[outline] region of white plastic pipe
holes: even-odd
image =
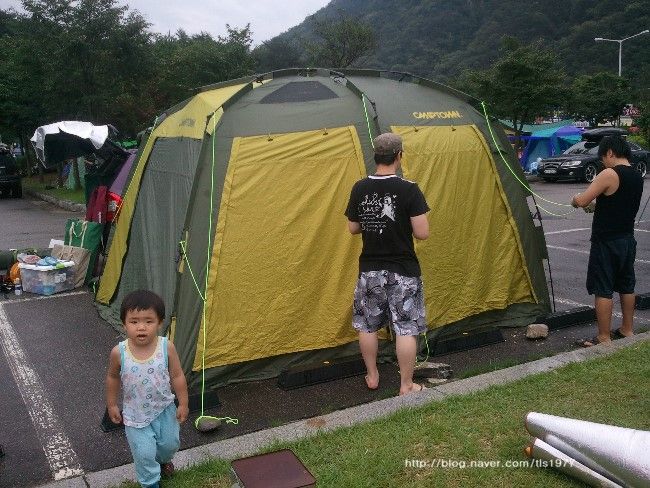
[[[537,413],[531,412],[526,416],[525,424],[529,433],[582,464],[612,481],[624,487],[650,487],[650,432]]]
[[[622,488],[620,485],[612,481],[548,444],[541,440],[536,438],[525,450],[526,455],[531,458],[541,460],[548,463],[542,467],[552,467],[574,478],[578,479],[591,486],[595,486],[605,488]]]

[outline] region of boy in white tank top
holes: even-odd
[[[158,487],[161,475],[173,475],[172,458],[180,447],[179,424],[185,421],[188,415],[188,397],[187,386],[178,355],[173,344],[164,337],[159,337],[158,333],[165,316],[165,307],[162,299],[154,293],[146,290],[139,290],[128,294],[122,302],[120,314],[128,338],[114,347],[110,354],[106,385],[107,408],[109,416],[115,424],[124,423],[126,436],[133,456],[138,482],[144,487]],[[121,388],[123,399],[123,413],[118,406],[118,397]],[[174,406],[175,394],[178,399],[179,407]]]

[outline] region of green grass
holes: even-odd
[[[57,183],[56,174],[46,174],[44,177],[44,183],[40,182],[39,176],[35,176],[23,178],[23,187],[40,193],[44,193],[60,199],[78,203],[85,203],[85,192],[83,188],[79,190],[70,190],[66,188],[50,188],[56,186]]]
[[[567,366],[547,373],[534,375],[511,384],[491,387],[484,391],[432,403],[420,408],[404,410],[373,422],[325,433],[293,443],[277,443],[263,450],[268,451],[286,447],[292,449],[317,479],[319,487],[460,487],[473,486],[579,487],[585,486],[553,469],[531,468],[477,468],[455,469],[406,467],[405,460],[449,459],[459,461],[521,461],[525,459],[522,450],[531,440],[524,428],[523,419],[527,412],[534,411],[645,430],[650,429],[650,397],[646,394],[650,373],[650,341],[636,344],[609,356]],[[165,487],[230,487],[229,462],[213,461],[177,473],[174,479],[165,483]]]

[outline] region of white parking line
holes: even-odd
[[[568,248],[564,247],[551,245],[547,245],[547,248],[551,249],[555,249],[584,254],[590,255],[589,251],[587,251],[579,249]]]
[[[555,302],[573,306],[582,306],[580,307],[588,306],[592,306],[594,305],[589,305],[573,301],[573,300],[559,298],[555,297]],[[636,322],[650,323],[650,319],[648,319],[634,315],[633,317],[633,321]],[[622,313],[614,311],[612,313],[613,317],[622,318]]]
[[[543,234],[548,235],[552,235],[565,233],[576,232],[580,231],[591,230],[591,228],[574,228],[576,229],[571,229],[556,231],[546,232]]]
[[[44,296],[38,295],[28,296],[24,295],[20,298],[12,299],[4,303],[7,304],[20,303],[30,301],[35,301],[49,299],[53,299],[72,296],[86,294],[89,292],[83,291],[73,291],[71,292],[64,292],[52,295]]]
[[[30,366],[27,356],[20,344],[19,340],[6,315],[3,304],[0,304],[0,342],[15,381],[32,421],[50,467],[54,480],[59,480],[83,474],[80,463],[47,395],[42,382],[35,370]]]
[[[561,250],[578,253],[589,255],[589,251],[563,247],[559,246],[547,245],[547,248],[552,249],[556,249]],[[635,262],[646,264],[650,264],[650,261],[647,260],[637,259],[636,258]]]
[[[544,234],[545,236],[552,235],[567,233],[583,231],[591,230],[591,228],[576,228],[574,229],[569,229],[556,231],[546,232]],[[634,231],[641,232],[650,232],[650,230],[635,228]]]
[[[566,299],[555,297],[556,302],[568,305],[577,306],[592,306],[594,305],[589,305],[573,301],[573,300]]]

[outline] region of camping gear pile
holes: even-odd
[[[109,236],[111,224],[117,216],[121,203],[121,195],[137,152],[135,149],[125,149],[110,138],[118,135],[117,129],[110,125],[96,126],[88,122],[74,121],[64,121],[37,127],[31,140],[40,163],[47,169],[68,161],[69,180],[72,176],[71,165],[76,165],[85,190],[86,215],[83,229],[73,230],[74,235],[70,235],[70,221],[66,227],[66,244],[90,250],[88,257],[81,250],[65,249],[54,249],[54,254],[74,259],[77,264],[76,286],[86,283],[93,277],[100,275],[103,262],[104,244]],[[86,228],[90,227],[90,236],[87,245],[83,244]],[[83,164],[80,163],[83,155]]]
[[[77,164],[76,158],[85,157],[87,162],[80,174],[84,179],[86,192],[87,210],[85,220],[67,220],[64,241],[50,244],[51,248],[43,250],[19,250],[0,251],[0,269],[9,272],[0,276],[0,291],[7,293],[20,290],[46,295],[78,287],[88,283],[100,273],[103,262],[101,258],[105,242],[110,230],[110,223],[116,218],[121,202],[121,192],[128,178],[129,171],[136,154],[134,149],[125,150],[108,137],[117,135],[117,130],[110,125],[96,126],[87,122],[65,121],[38,127],[31,139],[39,161],[46,169],[70,160]],[[55,259],[47,264],[42,259]],[[21,261],[18,256],[26,259],[31,262]]]
[[[78,219],[69,219],[66,223],[65,237],[63,241],[52,240],[48,249],[31,249],[0,251],[0,270],[5,270],[6,274],[0,274],[0,286],[3,293],[15,292],[19,289],[26,292],[44,295],[49,295],[73,289],[90,283],[95,274],[104,228],[101,224]]]
[[[360,239],[346,233],[344,212],[353,183],[374,171],[372,137],[391,130],[404,139],[403,175],[417,182],[428,200],[431,238],[415,245],[423,273],[429,339],[466,334],[495,327],[527,325],[551,310],[543,265],[546,249],[542,228],[533,223],[527,200],[531,193],[519,183],[525,177],[502,130],[490,131],[477,100],[445,86],[404,73],[356,70],[340,72],[323,69],[292,69],[239,79],[202,88],[196,95],[161,114],[134,163],[96,296],[101,315],[119,328],[119,306],[124,295],[136,289],[150,289],[161,295],[169,308],[164,330],[174,341],[190,386],[213,386],[278,376],[287,367],[355,357],[359,354],[357,336],[351,326],[351,300],[357,276]],[[385,359],[392,357],[392,344],[382,339],[381,353]]]

